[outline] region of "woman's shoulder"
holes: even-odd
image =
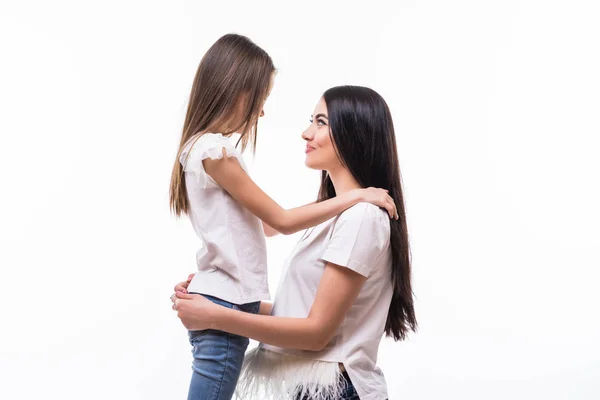
[[[377,225],[384,229],[389,228],[390,224],[389,225],[390,219],[388,213],[383,209],[373,204],[365,202],[361,202],[349,208],[340,214],[339,218],[342,220],[357,220]]]
[[[360,203],[348,209],[338,216],[330,233],[325,252],[320,259],[351,269],[368,278],[378,264],[374,262],[390,248],[390,225],[388,213],[373,205],[365,203]]]
[[[341,227],[353,227],[353,231],[360,232],[362,236],[371,238],[373,242],[377,243],[381,246],[385,246],[389,241],[391,229],[390,226],[390,218],[386,210],[370,203],[361,202],[349,208],[340,214],[335,224]]]

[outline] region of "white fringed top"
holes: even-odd
[[[379,344],[383,335],[393,291],[391,279],[390,221],[386,212],[372,204],[360,203],[342,213],[337,217],[316,227],[300,241],[286,262],[286,267],[274,301],[272,315],[299,318],[308,317],[327,261],[352,270],[368,278],[330,343],[321,351],[315,352],[285,349],[265,344],[247,355],[238,393],[241,399],[282,399],[293,398],[301,393],[310,394],[309,398],[318,400],[337,399],[340,392],[339,363],[343,364],[361,400],[382,400],[387,398],[387,386],[382,372],[376,365]]]

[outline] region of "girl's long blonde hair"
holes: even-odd
[[[218,129],[225,135],[237,132],[243,127],[238,145],[241,141],[242,152],[250,142],[254,148],[256,144],[257,124],[264,102],[268,95],[272,76],[275,70],[271,57],[262,49],[245,36],[234,34],[228,34],[217,40],[206,53],[199,64],[192,87],[178,152],[173,167],[170,186],[170,208],[175,215],[188,214],[189,206],[183,168],[180,159],[183,148],[193,136],[197,134],[196,140],[203,134]]]

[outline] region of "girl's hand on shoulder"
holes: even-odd
[[[397,220],[399,217],[395,203],[393,199],[389,194],[389,191],[384,189],[370,187],[365,189],[358,189],[361,199],[365,202],[373,204],[386,210],[390,217]]]
[[[215,313],[219,311],[219,306],[202,296],[197,294],[189,294],[181,292],[176,292],[172,298],[173,304],[172,308],[176,311],[178,316],[185,327],[189,330],[202,330],[212,328]]]

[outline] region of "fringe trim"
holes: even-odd
[[[269,399],[278,400],[293,399],[328,400],[334,400],[340,398],[347,384],[337,363],[309,359],[275,352],[260,348],[256,348],[246,354],[236,392],[236,398],[243,400],[262,400]]]

